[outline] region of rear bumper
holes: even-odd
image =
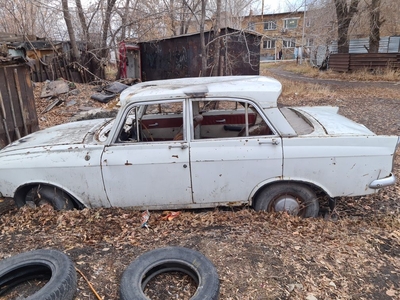
[[[377,179],[373,181],[369,184],[369,188],[374,189],[379,189],[388,186],[394,185],[396,182],[396,178],[394,174],[392,172],[388,177]]]

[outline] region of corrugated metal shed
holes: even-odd
[[[142,81],[163,79],[192,77],[197,77],[201,75],[201,58],[200,33],[180,36],[167,39],[139,43],[141,55]],[[260,48],[261,36],[257,34],[241,31],[229,28],[223,28],[220,33],[223,38],[223,47],[220,52],[220,61],[223,68],[223,75],[259,75]],[[212,42],[208,48],[208,68],[206,76],[211,74],[215,64],[214,59],[214,45]],[[214,39],[214,31],[209,31],[205,33],[206,44]]]

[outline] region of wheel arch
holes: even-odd
[[[324,188],[315,183],[307,181],[300,179],[280,179],[282,180],[277,180],[264,182],[257,185],[253,190],[249,198],[249,204],[253,206],[255,202],[259,193],[267,188],[276,184],[285,183],[296,184],[305,186],[309,187],[314,190],[314,191],[318,197],[323,196],[327,196],[331,197],[331,196],[328,191]]]
[[[50,183],[35,182],[31,182],[18,187],[14,194],[14,200],[17,206],[17,207],[21,207],[25,205],[25,198],[28,192],[33,188],[40,185],[41,186],[52,187],[56,188],[69,196],[73,202],[74,208],[78,209],[82,209],[86,207],[86,206],[81,203],[72,193],[54,184]]]

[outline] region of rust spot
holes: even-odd
[[[128,159],[125,164],[127,166],[132,165],[132,163],[130,163],[129,164]]]
[[[180,158],[179,157],[178,155],[172,155],[172,157],[176,158]]]

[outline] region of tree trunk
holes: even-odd
[[[220,36],[221,24],[221,0],[217,0],[216,23],[215,21],[214,34],[215,42],[213,43],[214,45],[214,56],[213,60],[214,64],[212,74],[214,76],[221,76],[220,63],[220,52],[221,46],[219,36]]]
[[[124,40],[126,37],[126,27],[127,21],[129,10],[130,0],[126,0],[123,15],[122,13],[121,20],[122,27],[121,36],[121,40]]]
[[[370,24],[369,45],[369,53],[378,53],[379,51],[380,33],[380,28],[381,26],[384,22],[384,20],[381,20],[380,16],[380,12],[381,0],[372,0],[370,7],[369,6],[370,12],[369,10],[370,18]]]
[[[83,10],[82,3],[81,5],[81,0],[75,0],[75,1],[77,8],[78,16],[81,24],[83,36],[83,39],[87,42],[89,42],[89,37],[88,28]]]
[[[205,41],[204,30],[205,23],[206,7],[206,1],[208,0],[202,0],[201,7],[201,12],[200,29],[200,33],[201,53],[201,67],[202,65],[201,76],[203,76],[203,77],[207,76],[206,71],[207,73],[207,58]]]
[[[68,32],[70,40],[72,50],[71,54],[72,56],[72,60],[77,60],[80,56],[80,54],[77,45],[73,28],[72,23],[71,17],[68,6],[68,0],[62,0],[62,5],[64,18]]]
[[[107,4],[104,21],[102,28],[102,32],[101,49],[101,57],[107,59],[108,55],[107,41],[109,29],[110,27],[111,14],[113,9],[116,2],[116,0],[107,0]]]
[[[175,13],[174,0],[170,0],[169,7],[169,14],[171,25],[170,23],[171,29],[173,36],[177,36],[177,32],[175,24],[176,20],[175,19]]]
[[[338,27],[338,53],[349,53],[349,46],[348,31],[350,24],[352,18],[357,11],[358,5],[361,0],[351,0],[350,6],[349,8],[347,4],[347,0],[334,0],[336,10]]]

